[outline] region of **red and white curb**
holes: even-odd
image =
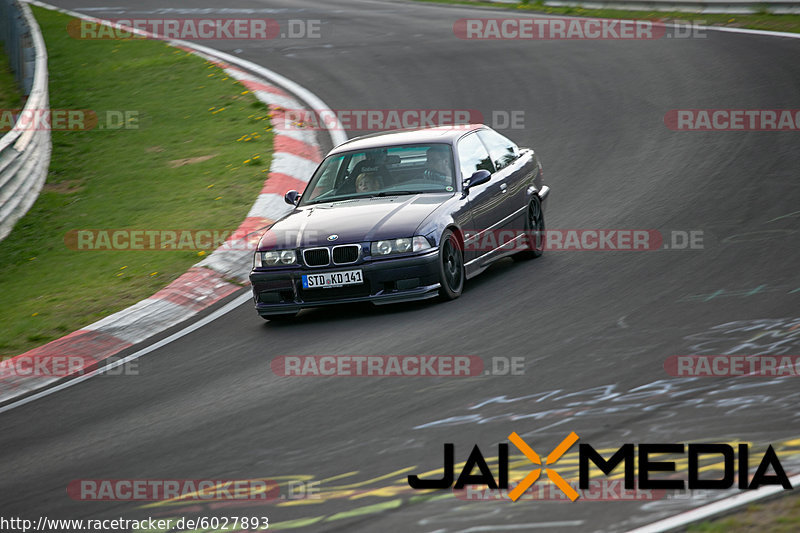
[[[302,190],[322,157],[315,132],[310,130],[293,130],[275,134],[270,171],[259,196],[232,238],[167,286],[149,298],[56,340],[0,363],[0,404],[49,386],[66,377],[83,375],[97,368],[101,362],[126,349],[174,326],[239,290],[241,286],[228,280],[247,284],[253,253],[259,237],[265,228],[292,209],[282,200],[287,189]],[[306,109],[305,105],[288,92],[299,95],[311,108],[328,109],[317,97],[300,86],[261,66],[209,48],[178,40],[160,39],[189,52],[198,55],[224,69],[228,75],[239,81],[270,109],[273,124],[282,119],[284,109]],[[29,3],[95,22],[108,23],[103,20],[35,1]],[[346,139],[342,129],[330,132],[333,143],[338,144]]]

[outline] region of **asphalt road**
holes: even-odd
[[[534,147],[544,161],[546,182],[553,189],[546,217],[548,228],[657,229],[671,240],[673,231],[702,231],[702,248],[628,252],[551,251],[531,263],[502,262],[469,283],[462,297],[454,302],[311,310],[289,325],[265,324],[247,304],[139,360],[138,375],[99,377],[0,415],[0,515],[61,518],[241,515],[268,516],[273,529],[292,526],[302,531],[490,531],[515,530],[620,531],[677,513],[725,494],[629,502],[465,502],[443,492],[428,500],[408,488],[405,476],[441,467],[443,443],[455,442],[456,462],[464,461],[475,443],[490,457],[513,430],[544,455],[572,430],[593,447],[615,449],[625,442],[752,442],[759,450],[774,443],[788,473],[800,472],[798,381],[793,378],[671,378],[664,370],[665,359],[676,354],[800,354],[800,210],[800,145],[797,132],[675,132],[664,126],[664,115],[673,108],[800,109],[800,40],[710,32],[704,38],[645,41],[464,41],[453,36],[453,21],[466,16],[509,16],[509,12],[371,0],[284,1],[184,2],[101,2],[60,0],[60,6],[102,16],[198,16],[198,7],[223,16],[259,16],[322,21],[320,39],[203,42],[273,69],[307,87],[334,109],[479,109],[488,118],[495,112],[523,111],[525,128],[499,130],[523,145]],[[143,479],[301,479],[320,481],[321,499],[254,503],[230,507],[205,503],[77,502],[65,493],[71,479]],[[494,358],[524,357],[525,374],[462,378],[282,378],[272,373],[269,362],[279,355],[476,355],[490,367]],[[557,469],[564,477],[575,465],[575,447]],[[534,466],[522,460],[511,470],[514,481]]]

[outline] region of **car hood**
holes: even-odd
[[[453,192],[452,193],[432,194],[357,199],[299,207],[285,217],[274,224],[262,237],[259,243],[259,250],[332,245],[412,236],[420,224],[447,199],[453,196]],[[339,236],[332,240],[328,239],[334,235]]]

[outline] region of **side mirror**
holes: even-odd
[[[486,183],[491,180],[491,173],[486,170],[478,170],[471,175],[468,179],[464,180],[463,187],[464,192],[467,193],[470,188],[474,186]]]
[[[287,204],[294,205],[296,206],[300,199],[301,195],[298,191],[294,190],[290,190],[285,194],[284,199]]]

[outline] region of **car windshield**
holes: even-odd
[[[325,159],[309,182],[299,205],[304,205],[353,199],[427,193],[453,192],[455,188],[453,159],[450,145],[442,143],[392,146],[353,151],[336,154]]]

